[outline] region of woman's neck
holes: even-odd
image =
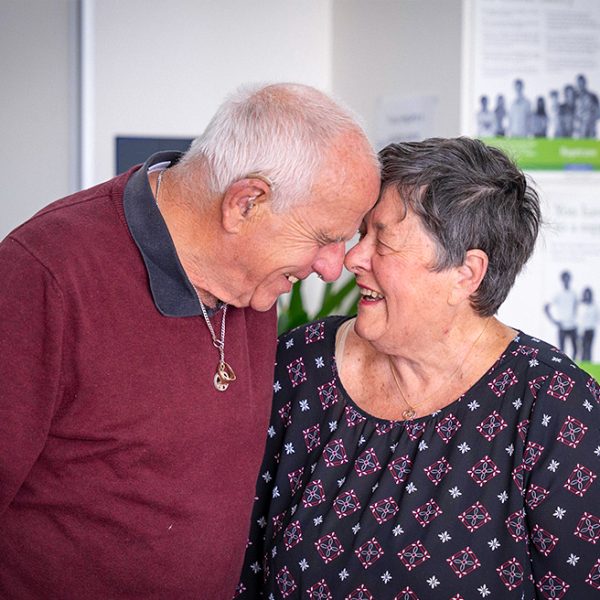
[[[343,384],[358,404],[375,416],[393,419],[407,418],[403,413],[415,413],[411,418],[427,415],[448,405],[467,391],[487,372],[517,333],[492,317],[484,318],[478,317],[460,327],[452,328],[448,334],[436,340],[423,340],[409,351],[402,349],[385,352],[359,337],[352,331],[348,337],[343,363],[344,367],[340,375]]]

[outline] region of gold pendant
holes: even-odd
[[[236,375],[230,365],[224,361],[220,361],[218,365],[217,370],[214,377],[214,384],[215,388],[219,391],[224,391],[228,388],[230,383],[236,379]]]
[[[404,410],[402,414],[402,415],[405,420],[410,420],[414,418],[416,414],[415,410],[411,408]]]
[[[218,372],[214,374],[214,385],[217,390],[222,392],[226,390],[229,386],[229,384],[224,382],[221,378]]]
[[[220,361],[218,367],[217,373],[220,375],[223,380],[229,383],[236,380],[236,376],[232,368],[229,364],[224,361]]]

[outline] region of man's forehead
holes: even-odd
[[[329,214],[317,227],[316,230],[322,239],[326,239],[330,243],[336,243],[349,240],[356,234],[357,230],[365,217],[363,210],[359,210],[354,207],[350,207],[350,210],[345,210],[341,206],[333,214]]]

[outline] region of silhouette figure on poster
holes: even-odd
[[[506,116],[506,112],[505,99],[503,94],[498,94],[496,100],[496,106],[494,110],[495,120],[495,135],[498,137],[502,137],[506,135],[505,122]]]
[[[495,135],[496,123],[495,114],[488,109],[488,97],[484,94],[480,99],[480,110],[477,115],[478,135],[480,137],[491,137]]]
[[[592,350],[596,324],[600,319],[600,313],[598,308],[593,299],[593,292],[590,287],[586,287],[583,291],[581,301],[578,307],[578,327],[580,336],[581,348],[581,361],[592,361]]]
[[[587,81],[585,75],[579,74],[576,79],[576,94],[574,106],[574,137],[581,138],[596,138],[596,124],[600,115],[598,99],[597,95],[590,91],[587,87]]]
[[[528,137],[530,133],[531,105],[530,101],[524,96],[524,82],[520,79],[514,80],[514,88],[516,96],[510,107],[508,118],[509,118],[509,136],[514,137]]]
[[[491,94],[485,93],[479,97],[479,105],[476,115],[478,137],[501,137],[506,136],[515,137],[597,139],[598,125],[600,118],[600,106],[599,95],[588,87],[588,80],[585,74],[580,73],[570,82],[566,82],[562,88],[554,88],[537,96],[534,104],[524,95],[525,83],[523,79],[513,79],[515,97],[508,108],[503,93],[497,93],[495,107],[491,109],[490,102]],[[491,114],[494,119],[493,132],[491,132]]]
[[[568,271],[563,271],[560,276],[563,289],[555,295],[551,302],[545,305],[544,310],[549,319],[558,327],[558,339],[559,349],[567,354],[574,359],[577,355],[577,297],[574,291],[570,288],[571,278],[571,273]],[[566,341],[570,341],[572,348],[571,353],[566,350]]]
[[[571,85],[566,85],[564,88],[564,102],[559,105],[558,120],[558,131],[556,137],[569,138],[573,138],[575,115],[575,88]]]
[[[533,136],[537,138],[543,138],[547,137],[548,121],[548,117],[546,113],[544,97],[537,97],[535,112],[531,115],[531,128]]]
[[[549,108],[548,112],[549,122],[549,134],[554,137],[558,137],[559,127],[559,109],[560,103],[558,90],[551,90],[549,93]]]

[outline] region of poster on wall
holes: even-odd
[[[468,100],[463,106],[463,119],[468,130],[508,150],[518,158],[525,169],[573,169],[600,170],[600,142],[598,138],[600,113],[600,2],[596,0],[469,0],[464,4],[469,34],[465,49],[469,77],[465,78]]]
[[[542,199],[544,224],[534,256],[498,314],[504,322],[555,344],[598,378],[600,374],[600,15],[600,1],[589,0],[464,0],[465,40],[463,51],[462,129],[465,134],[479,137],[487,143],[503,148],[534,181]]]
[[[592,362],[600,367],[600,179],[598,174],[576,173],[569,177],[559,172],[532,171],[528,173],[541,197],[544,222],[534,256],[518,279],[508,299],[501,308],[499,316],[502,321],[552,343],[578,362],[587,363],[587,370],[593,369]]]

